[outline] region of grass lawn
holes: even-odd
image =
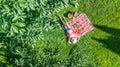
[[[120,0],[85,0],[80,0],[78,8],[76,8],[71,5],[70,5],[64,9],[59,12],[58,14],[64,16],[64,12],[65,13],[69,11],[77,11],[79,14],[83,12],[86,13],[86,14],[95,28],[92,32],[90,32],[86,35],[80,38],[82,39],[76,44],[74,44],[72,45],[67,43],[66,35],[62,29],[56,29],[50,30],[46,32],[44,32],[45,38],[46,39],[38,42],[37,41],[38,49],[43,48],[48,46],[50,47],[59,49],[59,54],[55,55],[55,57],[59,60],[65,60],[69,58],[70,58],[71,52],[73,54],[75,53],[72,51],[76,50],[78,53],[79,54],[77,58],[79,59],[81,58],[87,60],[83,60],[81,64],[86,67],[88,65],[83,65],[87,63],[89,64],[93,64],[90,66],[95,67],[120,67]],[[73,58],[75,58],[71,56],[72,58],[71,58],[74,62]],[[4,62],[3,58],[0,58],[0,60],[3,60]],[[67,19],[68,21],[70,20],[68,19]]]
[[[46,36],[46,40],[44,41],[49,42],[46,44],[48,44],[52,47],[56,47],[60,49],[60,54],[56,57],[61,60],[69,58],[69,55],[71,51],[74,47],[78,47],[78,53],[79,51],[81,55],[84,54],[89,55],[88,60],[92,61],[93,62],[89,62],[95,64],[92,66],[99,67],[119,67],[120,65],[120,1],[118,0],[114,1],[108,0],[102,0],[104,1],[98,0],[94,1],[90,0],[81,0],[77,9],[75,8],[71,5],[68,7],[64,9],[60,12],[57,14],[65,16],[63,14],[69,11],[78,11],[80,13],[84,12],[84,14],[85,12],[90,20],[91,20],[92,24],[94,24],[95,28],[93,31],[82,37],[80,41],[76,44],[75,45],[71,45],[67,43],[66,42],[66,37],[63,30],[62,29],[58,29],[50,30],[47,32],[45,32]],[[67,19],[68,21],[70,20],[68,19]]]

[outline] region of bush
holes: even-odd
[[[3,48],[5,51],[5,55],[8,65],[20,67],[30,67],[35,66],[33,67],[40,66],[45,66],[49,65],[54,66],[54,62],[55,64],[60,61],[58,61],[50,55],[54,55],[54,52],[57,51],[56,49],[52,50],[53,49],[46,47],[44,50],[46,51],[43,53],[48,52],[49,54],[42,56],[41,51],[39,54],[39,50],[37,50],[36,46],[36,42],[39,40],[44,40],[44,37],[43,30],[47,31],[47,30],[56,28],[60,26],[57,22],[57,19],[52,18],[54,14],[58,12],[65,7],[68,6],[69,3],[73,1],[69,0],[13,0],[9,1],[7,0],[3,0],[1,1],[0,2],[0,48]],[[6,63],[5,66],[7,66]],[[50,62],[51,61],[53,62]]]

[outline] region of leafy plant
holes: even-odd
[[[37,50],[35,48],[36,44],[35,43],[39,40],[43,40],[44,38],[43,30],[44,31],[49,31],[47,30],[58,28],[60,25],[57,20],[58,19],[54,19],[53,15],[58,12],[62,9],[68,6],[69,0],[10,0],[12,1],[4,0],[0,0],[0,44],[1,48],[3,46],[5,47],[6,55],[5,53],[6,58],[10,64],[8,65],[19,66],[32,66],[36,64],[36,66],[38,66],[42,65],[42,63],[44,60],[44,65],[47,64],[45,60],[48,56],[51,58],[48,59],[48,63],[52,58],[50,56],[52,55],[45,55],[47,56],[45,57],[42,56],[38,53],[37,55]],[[40,59],[43,61],[39,63],[41,64],[38,64],[39,60],[40,61],[39,59]],[[38,58],[36,60],[36,57],[40,57]],[[45,48],[48,49],[50,48]],[[50,51],[53,52],[55,51]],[[51,64],[50,62],[49,64]]]

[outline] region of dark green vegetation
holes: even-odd
[[[120,65],[120,35],[120,1],[118,0],[78,0],[78,4],[76,0],[22,0],[9,0],[11,1],[4,0],[0,0],[0,66],[3,67],[63,67],[83,67],[119,67]],[[65,13],[70,11],[76,11],[80,13],[82,12],[86,13],[88,17],[91,21],[94,24],[95,28],[94,30],[83,37],[81,39],[77,44],[71,45],[67,43],[66,35],[65,34],[61,27],[59,19],[56,16],[56,14],[63,16],[65,16]],[[68,22],[71,19],[67,19]]]

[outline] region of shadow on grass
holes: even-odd
[[[110,34],[112,35],[110,36],[106,39],[102,39],[94,38],[95,37],[91,38],[102,43],[106,45],[103,46],[105,47],[116,53],[120,55],[120,29],[117,29],[105,26],[99,25],[94,25],[95,27],[101,30]]]
[[[119,37],[120,37],[120,29],[117,29],[105,26],[100,25],[96,25],[94,24],[95,27],[103,31],[113,35]]]

